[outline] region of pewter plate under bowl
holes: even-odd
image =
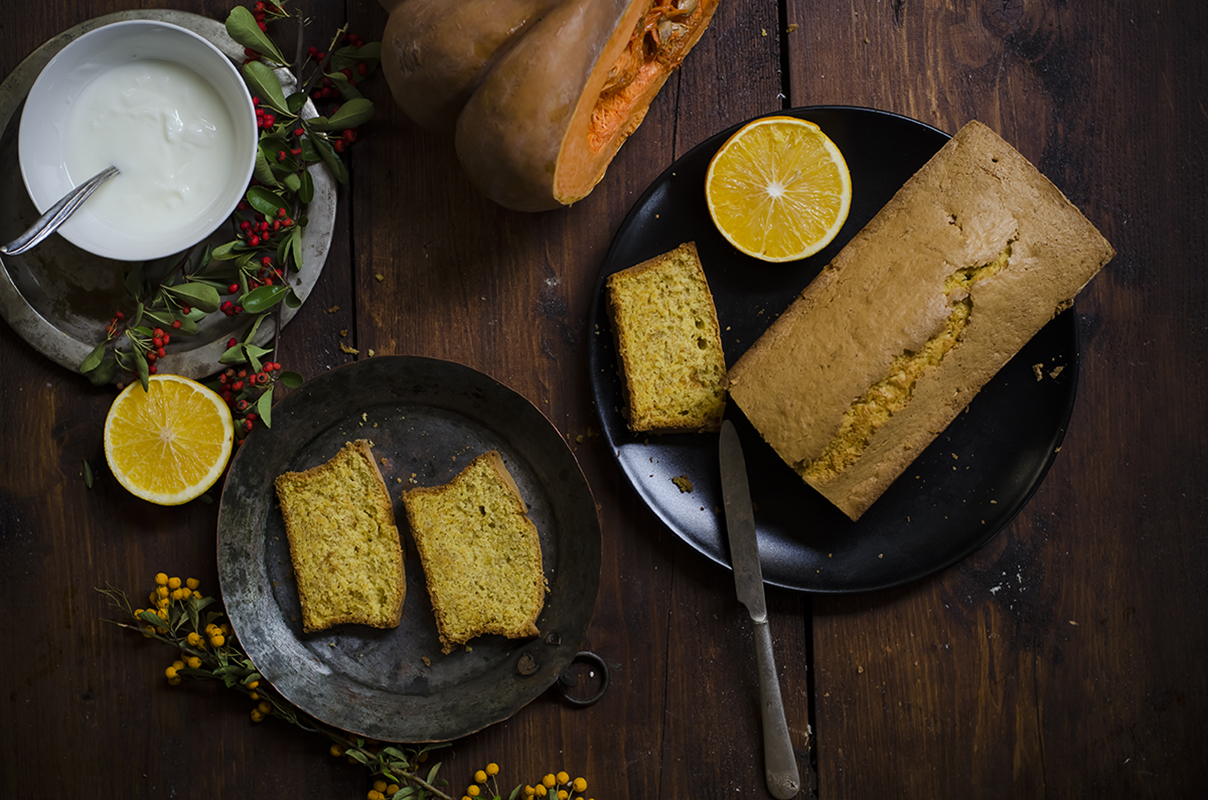
[[[57,234],[23,255],[0,257],[0,314],[24,340],[45,356],[73,371],[104,337],[106,325],[117,309],[129,311],[124,276],[137,263],[103,259],[78,248]],[[233,60],[242,60],[243,49],[227,35],[223,23],[195,14],[164,10],[116,12],[81,23],[46,42],[18,65],[0,86],[0,241],[11,241],[31,225],[39,215],[23,184],[18,164],[18,131],[24,102],[42,68],[66,45],[83,34],[110,23],[138,19],[156,20],[178,25],[202,36]],[[196,335],[171,342],[159,364],[160,370],[198,379],[217,372],[228,338],[244,334],[249,319],[214,314],[203,320]],[[296,295],[305,302],[321,273],[332,239],[337,205],[335,182],[322,166],[311,168],[316,196],[307,207],[308,224],[303,235],[303,269],[289,277]],[[165,274],[177,264],[181,256],[141,263],[147,277]],[[274,326],[264,325],[257,335],[255,343],[264,346],[274,335]],[[298,309],[282,307],[282,324],[289,322]],[[211,240],[215,245],[231,238],[222,228]],[[309,101],[303,115],[316,113]],[[281,72],[284,82],[293,81],[287,72]]]

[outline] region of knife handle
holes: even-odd
[[[795,755],[790,738],[775,666],[770,629],[768,621],[756,622],[754,627],[759,679],[765,754],[765,770],[768,787],[772,795],[780,800],[788,800],[800,792],[800,778]]]

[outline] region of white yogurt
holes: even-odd
[[[109,68],[90,81],[73,103],[63,133],[66,166],[74,186],[113,164],[121,173],[100,188],[86,204],[87,210],[119,229],[132,232],[153,227],[163,231],[184,227],[200,216],[207,214],[232,176],[235,135],[228,108],[212,86],[189,68],[167,61],[146,58]]]

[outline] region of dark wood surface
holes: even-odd
[[[595,615],[583,645],[612,665],[613,685],[597,706],[573,711],[548,696],[444,751],[441,773],[458,791],[486,761],[499,762],[507,787],[557,769],[587,776],[596,799],[765,797],[752,635],[728,574],[671,536],[627,487],[597,431],[586,369],[587,319],[603,255],[633,201],[669,163],[710,134],[755,115],[788,106],[846,104],[897,111],[952,133],[969,118],[986,122],[1037,164],[1103,232],[1119,253],[1076,303],[1082,353],[1076,408],[1054,467],[1022,513],[984,548],[952,568],[902,588],[851,597],[770,591],[771,622],[791,734],[809,791],[822,798],[1193,797],[1208,778],[1208,636],[1201,621],[1208,599],[1208,403],[1208,109],[1207,8],[1193,0],[1042,1],[724,0],[713,24],[590,197],[570,209],[533,216],[506,211],[481,198],[462,176],[447,138],[416,130],[392,104],[382,78],[367,89],[380,111],[351,153],[352,186],[343,191],[333,247],[315,292],[284,334],[280,361],[310,376],[353,359],[339,343],[377,354],[419,354],[462,362],[508,384],[541,408],[574,448],[597,500],[603,531],[603,567]],[[110,584],[141,595],[157,571],[196,576],[216,590],[215,504],[158,509],[129,497],[105,471],[100,429],[113,394],[46,360],[5,325],[0,326],[0,652],[0,797],[363,797],[370,785],[362,769],[326,755],[325,741],[276,721],[252,724],[246,699],[207,685],[167,686],[162,673],[174,654],[102,621],[111,614],[95,587]],[[136,5],[115,0],[51,0],[0,9],[0,69],[5,75],[43,41],[88,18]],[[375,2],[315,3],[317,39],[344,19],[366,40],[379,39],[386,16]],[[163,0],[162,5],[225,18],[226,3]],[[95,488],[84,488],[82,461],[99,468]]]

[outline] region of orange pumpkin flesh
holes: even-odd
[[[570,204],[586,196],[600,180],[622,143],[640,124],[658,91],[703,33],[719,0],[510,0],[456,4],[431,0],[405,0],[392,11],[384,39],[383,68],[399,106],[417,123],[438,129],[456,117],[456,151],[469,179],[490,198],[513,210],[538,211]]]

